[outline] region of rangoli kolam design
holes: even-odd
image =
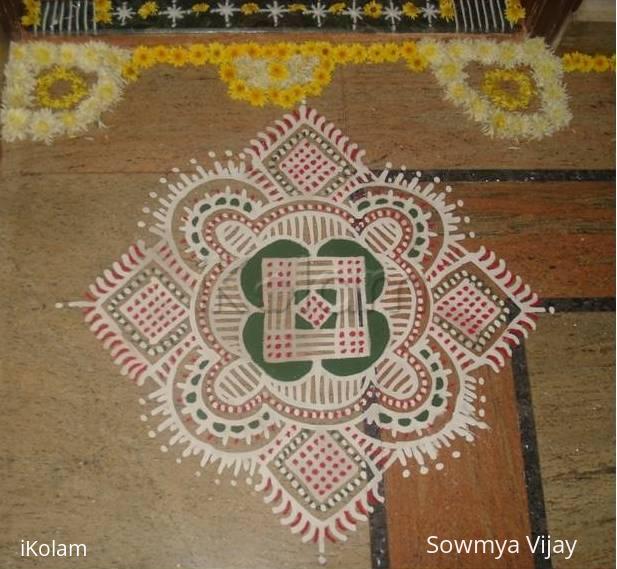
[[[423,183],[419,171],[414,177],[386,169],[377,176],[362,163],[363,152],[316,111],[303,106],[257,136],[234,160],[231,153],[208,168],[191,159],[192,173],[175,172],[175,180],[161,179],[165,195],[150,194],[157,201],[150,230],[158,239],[152,247],[138,241],[92,285],[82,306],[87,323],[126,375],[150,392],[141,402],[149,408],[150,435],[165,438],[162,450],[178,450],[179,460],[192,458],[218,475],[250,483],[294,534],[318,546],[322,563],[326,541],[342,541],[384,499],[379,490],[384,473],[395,461],[404,464],[406,478],[442,469],[441,454],[457,457],[484,427],[481,368],[499,369],[542,311],[537,296],[484,247],[472,253],[463,246],[462,218],[438,179]]]

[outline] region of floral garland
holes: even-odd
[[[130,57],[129,52],[100,42],[53,44],[44,41],[20,44],[12,44],[8,63],[5,68],[6,83],[2,96],[2,110],[0,114],[3,129],[2,138],[10,142],[28,138],[49,143],[56,137],[63,134],[73,136],[84,131],[93,123],[102,124],[100,118],[102,113],[110,108],[120,99],[125,81],[120,73]],[[55,96],[51,94],[52,88],[61,83],[69,84],[68,92],[64,95]]]
[[[609,71],[615,71],[615,55],[609,56],[601,54],[590,55],[577,52],[570,52],[562,56],[563,67],[565,72],[579,72],[588,73],[592,72],[601,73]]]
[[[459,31],[455,0],[391,1],[366,0],[289,2],[284,0],[270,3],[247,2],[231,0],[204,2],[189,0],[85,0],[94,3],[95,19],[97,23],[122,27],[127,25],[141,27],[198,27],[271,25],[277,27],[281,24],[304,27],[313,25],[320,28],[325,24],[354,29],[359,27],[381,25],[392,30],[411,28],[417,30],[420,21],[430,28],[436,27],[450,31]],[[498,0],[492,7],[493,20],[490,24],[483,11],[476,5],[458,4],[459,21],[463,13],[485,26],[484,32],[504,31],[503,18],[513,27],[525,17],[525,11],[519,0]],[[41,26],[41,0],[22,0],[26,11],[21,21],[24,26]]]
[[[578,53],[565,54],[561,60],[550,52],[540,38],[521,42],[498,42],[487,40],[415,41],[359,44],[319,42],[257,44],[253,42],[222,44],[217,42],[174,45],[139,46],[131,51],[93,42],[85,44],[51,44],[44,42],[13,44],[5,71],[6,79],[1,117],[4,141],[31,139],[48,142],[60,134],[75,135],[101,119],[100,115],[120,99],[125,83],[137,80],[142,73],[157,65],[178,67],[215,65],[232,99],[258,106],[269,104],[290,108],[318,94],[330,83],[337,66],[404,63],[409,71],[416,73],[430,70],[443,90],[445,99],[464,110],[468,117],[480,124],[487,135],[501,138],[538,139],[552,134],[567,125],[571,119],[563,77],[563,71],[602,72],[615,71],[615,56],[590,56]],[[484,70],[478,89],[470,84],[468,70],[470,64]],[[62,82],[69,92],[62,96],[51,96],[52,86]]]

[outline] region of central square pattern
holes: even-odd
[[[296,258],[266,258],[262,260],[262,272],[265,316],[263,357],[266,362],[281,362],[304,361],[312,359],[341,359],[362,357],[370,354],[370,343],[367,325],[367,313],[365,288],[366,274],[364,257],[300,257]]]

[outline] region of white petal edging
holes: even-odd
[[[572,117],[568,106],[566,90],[562,81],[563,71],[561,60],[550,51],[541,39],[532,39],[521,42],[507,42],[497,43],[486,40],[455,40],[442,47],[429,59],[432,72],[445,93],[444,98],[462,109],[473,120],[481,124],[483,132],[492,137],[518,139],[539,139],[551,135],[568,125]],[[539,102],[538,110],[528,112],[508,111],[494,105],[486,95],[469,85],[466,68],[471,62],[486,66],[497,66],[508,69],[524,66],[529,68],[536,87]],[[424,40],[418,42],[420,50],[433,49],[435,42]]]

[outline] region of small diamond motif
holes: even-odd
[[[152,277],[150,281],[132,295],[119,309],[120,313],[128,320],[151,345],[155,345],[164,337],[175,329],[178,324],[187,316],[187,310],[157,277]]]
[[[435,312],[443,319],[463,332],[471,338],[477,340],[485,328],[496,318],[500,315],[501,309],[469,279],[465,278],[436,304]]]
[[[342,172],[342,167],[331,159],[315,144],[306,139],[302,139],[279,164],[279,169],[302,193],[311,194],[317,193],[327,186],[331,180]]]
[[[312,291],[297,307],[297,313],[310,323],[316,328],[320,328],[326,321],[333,312],[332,308],[329,302],[325,300],[322,296]]]
[[[356,463],[328,432],[316,432],[309,438],[292,454],[286,459],[286,465],[303,485],[309,490],[317,502],[324,503],[334,493],[340,490],[351,480],[358,476],[360,469]]]

